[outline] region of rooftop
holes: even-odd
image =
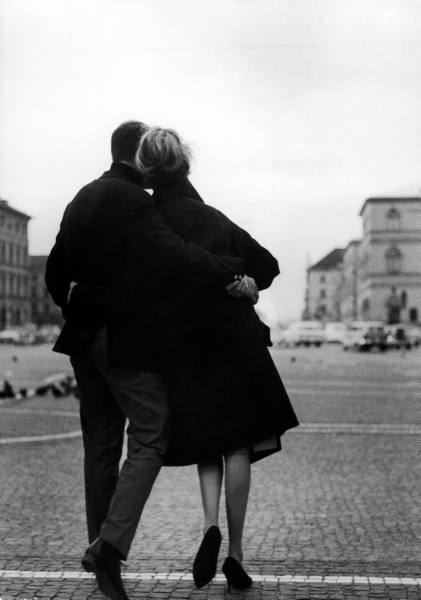
[[[352,239],[347,245],[344,250],[344,254],[351,246],[356,246],[360,244],[362,240],[358,239]]]
[[[421,196],[380,196],[378,197],[373,197],[366,199],[361,209],[359,214],[362,215],[368,203],[369,204],[389,204],[408,203],[412,202],[421,203]]]
[[[31,220],[31,217],[25,213],[16,209],[9,205],[8,201],[0,198],[0,211],[6,212],[15,216],[17,216],[27,220]]]
[[[341,263],[343,259],[344,249],[338,248],[333,250],[323,258],[309,268],[310,271],[319,270],[331,270],[337,268],[340,263]]]

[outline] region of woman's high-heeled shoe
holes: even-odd
[[[222,570],[227,580],[228,586],[228,592],[230,592],[232,587],[241,590],[251,587],[253,581],[238,561],[230,556],[226,558],[222,567]]]
[[[193,564],[193,576],[194,582],[197,588],[200,588],[206,585],[212,580],[216,573],[218,556],[222,538],[219,528],[216,526],[211,526],[206,532],[200,545]]]

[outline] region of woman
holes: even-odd
[[[242,566],[242,538],[250,485],[250,464],[280,449],[280,436],[288,429],[299,424],[266,346],[267,330],[252,307],[258,296],[257,289],[266,289],[279,272],[276,260],[250,236],[220,212],[204,203],[189,181],[190,151],[173,130],[153,128],[141,140],[139,151],[140,167],[154,191],[154,199],[162,217],[172,230],[186,241],[197,243],[215,254],[245,258],[246,273],[225,290],[216,291],[196,288],[192,282],[186,282],[184,290],[174,297],[169,288],[167,297],[171,297],[171,308],[166,304],[156,310],[161,316],[162,333],[167,351],[170,376],[171,438],[165,465],[197,464],[204,514],[204,536],[194,561],[193,576],[197,588],[206,585],[215,576],[221,536],[217,521],[224,470],[225,474],[225,493],[229,540],[229,554],[222,567],[229,587],[245,589],[253,583]]]

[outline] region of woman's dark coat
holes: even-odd
[[[266,346],[267,334],[249,299],[231,298],[223,288],[220,292],[192,286],[172,298],[170,289],[161,309],[163,334],[168,354],[170,373],[171,439],[165,465],[184,465],[214,460],[224,454],[243,447],[251,448],[251,461],[256,460],[280,448],[279,438],[287,429],[297,426],[298,422],[278,373]],[[186,241],[197,243],[215,254],[242,257],[247,261],[246,273],[255,279],[259,289],[267,289],[279,271],[276,259],[247,233],[233,223],[219,211],[203,203],[187,179],[175,178],[155,187],[154,199],[161,216],[171,229]],[[276,441],[267,449],[253,452],[252,446],[269,438]],[[168,296],[173,299],[169,309]]]

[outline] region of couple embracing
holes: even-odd
[[[229,546],[222,568],[230,588],[247,589],[253,582],[242,565],[242,540],[250,483],[250,464],[281,449],[280,435],[299,424],[268,350],[270,334],[253,309],[261,289],[267,289],[279,272],[276,259],[253,238],[216,209],[206,205],[189,180],[190,151],[176,132],[131,121],[119,125],[111,137],[112,166],[102,176],[83,187],[65,210],[56,241],[47,261],[46,280],[50,294],[62,310],[65,322],[54,349],[70,356],[80,393],[80,413],[84,447],[85,492],[89,545],[82,558],[83,568],[95,573],[99,589],[111,600],[127,600],[120,572],[121,560],[126,560],[144,507],[161,466],[197,465],[204,515],[203,537],[192,565],[194,584],[203,588],[216,574],[221,537],[217,519],[224,476]],[[126,419],[128,442],[127,457],[119,471]]]

